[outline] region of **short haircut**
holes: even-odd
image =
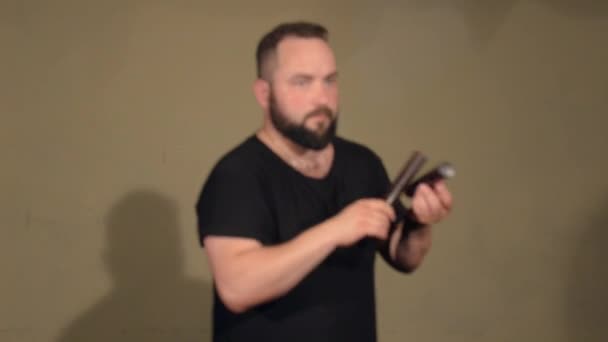
[[[290,22],[280,24],[264,35],[257,45],[256,54],[257,77],[260,78],[268,77],[268,62],[274,53],[276,53],[276,49],[279,43],[284,39],[288,37],[311,38],[317,38],[328,42],[328,30],[320,24],[302,21],[297,22]]]

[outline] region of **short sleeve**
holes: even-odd
[[[274,225],[271,212],[265,199],[262,182],[253,172],[238,165],[220,162],[212,171],[202,188],[196,206],[199,241],[202,247],[204,238],[209,235],[251,238],[259,241],[264,244],[272,242],[274,235]]]

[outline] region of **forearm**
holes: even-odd
[[[267,247],[260,247],[244,251],[236,255],[229,270],[224,272],[221,278],[220,294],[227,303],[235,311],[243,311],[251,307],[281,296],[292,289],[333,251],[336,245],[326,224],[322,223],[307,230],[288,242],[279,245]]]
[[[406,221],[405,228],[403,223],[399,224],[391,235],[389,245],[389,256],[394,267],[405,272],[410,272],[414,270],[419,266],[430,249],[432,242],[432,229],[430,225],[415,227],[406,226],[414,223]]]
[[[403,212],[402,227],[398,227],[392,235],[389,252],[391,262],[399,269],[406,272],[410,272],[416,269],[422,262],[431,247],[432,238],[431,233],[432,230],[431,225],[440,221],[445,218],[452,208],[452,197],[442,180],[430,184],[419,184],[412,199],[411,209],[407,210],[399,210]],[[398,204],[400,209],[405,209],[399,201]]]

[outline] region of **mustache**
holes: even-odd
[[[320,106],[322,107],[317,108],[314,110],[305,115],[304,121],[310,118],[311,117],[321,114],[321,115],[325,115],[329,120],[333,119],[334,113],[329,107],[325,106]]]

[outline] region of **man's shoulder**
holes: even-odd
[[[260,164],[259,162],[262,156],[263,151],[261,148],[260,144],[255,135],[250,135],[241,141],[229,150],[219,157],[214,166],[213,169],[217,171],[229,171],[240,172],[251,169],[253,167]]]

